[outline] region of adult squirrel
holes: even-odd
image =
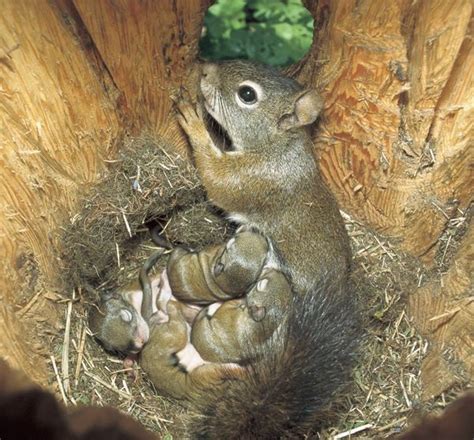
[[[193,148],[195,163],[210,200],[238,223],[257,230],[270,239],[274,252],[273,267],[285,273],[296,292],[276,335],[254,349],[257,362],[247,368],[244,379],[229,382],[223,395],[221,389],[206,392],[196,410],[198,415],[190,426],[190,437],[216,439],[272,439],[303,434],[322,421],[318,412],[348,380],[360,334],[357,311],[348,279],[351,256],[348,237],[335,200],[323,182],[312,151],[312,143],[306,127],[316,120],[322,107],[322,100],[316,91],[304,89],[300,84],[269,67],[243,60],[203,64],[200,86],[201,103],[197,112],[188,100],[178,102],[178,119]],[[218,125],[219,133],[212,130],[214,125]],[[211,121],[208,127],[202,117]]]

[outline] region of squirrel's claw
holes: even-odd
[[[184,120],[188,123],[194,122],[192,121],[199,118],[196,111],[194,107],[191,102],[185,99],[181,99],[176,105],[176,108],[178,112],[178,116],[185,119]]]
[[[209,136],[205,124],[199,116],[194,105],[192,105],[190,101],[182,100],[177,103],[177,119],[181,127],[189,138],[194,148],[206,149],[213,144]]]

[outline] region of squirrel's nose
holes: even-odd
[[[202,70],[202,77],[208,79],[213,79],[211,78],[215,76],[217,70],[217,66],[215,64],[205,62],[207,63],[203,63],[201,68]]]

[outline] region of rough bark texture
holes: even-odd
[[[426,263],[431,263],[436,251],[437,242],[449,218],[459,215],[455,208],[466,209],[471,200],[472,177],[470,168],[472,159],[474,82],[472,74],[474,67],[474,52],[472,48],[472,3],[468,1],[392,1],[349,1],[322,1],[309,5],[315,13],[317,28],[313,49],[299,76],[322,88],[326,101],[321,130],[315,138],[324,174],[345,210],[381,231],[400,240],[402,248],[418,256],[425,256]]]
[[[474,377],[473,327],[474,319],[474,301],[472,281],[474,254],[474,229],[471,225],[462,245],[458,250],[453,260],[450,268],[443,276],[440,283],[431,282],[409,297],[409,312],[416,324],[418,329],[431,343],[431,350],[423,362],[421,373],[423,384],[423,398],[427,399],[440,394],[456,382],[467,382]]]
[[[119,135],[120,127],[113,103],[104,89],[94,67],[56,8],[49,2],[40,0],[34,4],[26,1],[2,1],[0,25],[0,252],[2,263],[0,271],[0,289],[2,296],[0,307],[0,354],[16,366],[21,366],[35,379],[45,379],[44,357],[36,355],[45,348],[34,343],[39,339],[38,327],[51,324],[58,320],[47,298],[57,279],[53,237],[52,232],[74,212],[76,194],[81,187],[95,182],[102,165],[102,158],[109,154],[114,141]]]
[[[1,0],[0,31],[0,254],[4,263],[0,272],[0,355],[38,381],[45,382],[44,348],[47,340],[36,330],[58,321],[48,299],[57,287],[56,244],[54,231],[75,212],[78,193],[97,180],[105,158],[112,157],[114,144],[126,131],[138,132],[145,130],[165,137],[173,147],[184,152],[185,143],[172,115],[172,96],[183,86],[193,84],[195,60],[206,0],[55,0],[49,1]],[[471,200],[474,81],[472,2],[468,0],[442,1],[323,0],[306,2],[317,24],[314,43],[309,55],[290,71],[303,82],[320,88],[325,98],[324,114],[314,141],[323,172],[345,211],[387,235],[398,239],[402,248],[432,263],[448,221],[467,208]],[[412,304],[413,316],[420,325],[453,306],[467,313],[472,302],[453,303],[444,289],[442,306],[424,293]],[[458,357],[465,360],[463,337],[459,336]],[[454,267],[446,276],[451,281],[460,276]],[[420,316],[420,298],[425,298],[425,312]],[[464,261],[465,250],[460,249],[456,261]]]

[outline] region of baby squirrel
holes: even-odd
[[[322,101],[317,91],[304,89],[301,85],[272,68],[244,60],[203,64],[200,85],[200,104],[197,110],[185,98],[178,103],[178,121],[190,140],[197,169],[210,200],[236,222],[259,231],[269,239],[275,254],[272,265],[285,273],[297,294],[293,296],[278,331],[278,337],[269,338],[263,345],[255,348],[256,365],[245,373],[244,379],[230,382],[224,395],[218,390],[204,394],[198,410],[201,414],[189,428],[196,438],[225,439],[270,439],[303,434],[319,422],[317,413],[348,380],[359,337],[358,315],[349,281],[351,255],[348,237],[335,199],[324,184],[312,151],[313,146],[307,127],[316,120],[322,108]],[[214,133],[215,124],[220,129]],[[208,126],[203,119],[210,119]]]
[[[261,273],[268,254],[268,242],[261,234],[245,231],[236,234],[224,244],[211,245],[198,252],[187,251],[182,248],[175,248],[170,255],[166,270],[160,275],[149,276],[148,272],[162,254],[161,250],[150,256],[140,270],[139,281],[135,280],[130,284],[114,293],[103,296],[99,305],[92,308],[89,313],[89,325],[96,338],[102,343],[107,350],[129,355],[138,353],[149,339],[149,322],[162,323],[168,321],[167,305],[170,300],[174,301],[188,323],[192,324],[202,305],[207,305],[228,299],[243,296]],[[263,319],[265,311],[257,304],[253,304],[249,309],[256,319]],[[258,338],[256,328],[248,333]],[[228,316],[221,311],[218,316]],[[211,339],[206,346],[212,347]],[[242,329],[247,327],[242,323]]]
[[[166,271],[172,295],[181,302],[208,306],[200,313],[192,324],[191,342],[205,361],[212,362],[241,362],[245,360],[245,349],[248,345],[261,343],[271,335],[283,313],[283,307],[292,294],[290,286],[283,274],[272,269],[264,268],[269,252],[268,241],[260,234],[245,230],[236,234],[225,244],[211,245],[197,253],[180,248],[174,249],[169,258]]]
[[[209,246],[199,252],[191,252],[181,248],[175,248],[170,255],[167,266],[167,273],[171,289],[175,297],[181,301],[199,304],[208,304],[218,301],[223,301],[245,295],[249,286],[256,281],[266,261],[268,249],[268,242],[262,235],[248,231],[236,233],[225,245],[219,244]]]
[[[102,295],[98,305],[94,305],[89,311],[88,316],[88,321],[89,327],[95,337],[99,340],[106,350],[113,352],[117,352],[125,355],[138,354],[149,339],[149,326],[141,314],[142,298],[142,292],[141,287],[138,281],[134,282],[113,292]],[[159,279],[154,279],[153,284],[156,290],[158,287]]]
[[[149,322],[152,315],[154,320],[164,321],[167,319],[166,304],[170,298],[158,298],[158,294],[164,281],[161,274],[151,276],[148,283],[148,273],[162,253],[161,249],[149,257],[140,272],[139,278],[116,290],[102,295],[98,304],[91,307],[88,314],[88,321],[89,327],[96,339],[98,339],[107,351],[119,353],[125,355],[134,355],[139,353],[148,341],[150,335]],[[179,302],[177,306],[188,321],[192,322],[201,308],[188,304]]]
[[[179,399],[193,400],[194,396],[200,397],[205,390],[211,388],[215,389],[223,385],[229,380],[239,378],[244,370],[240,365],[233,363],[208,362],[203,360],[190,341],[190,325],[186,320],[180,309],[177,301],[169,300],[165,308],[169,319],[165,322],[150,322],[151,334],[148,342],[140,353],[139,361],[141,368],[145,371],[157,390],[163,394]]]
[[[273,269],[264,269],[259,279],[248,292],[245,298],[229,300],[216,307],[216,303],[207,307],[201,311],[194,321],[191,332],[191,342],[204,360],[212,362],[224,362],[247,363],[253,361],[245,355],[251,343],[253,353],[256,347],[270,337],[277,327],[281,320],[292,294],[290,285],[282,273]]]

